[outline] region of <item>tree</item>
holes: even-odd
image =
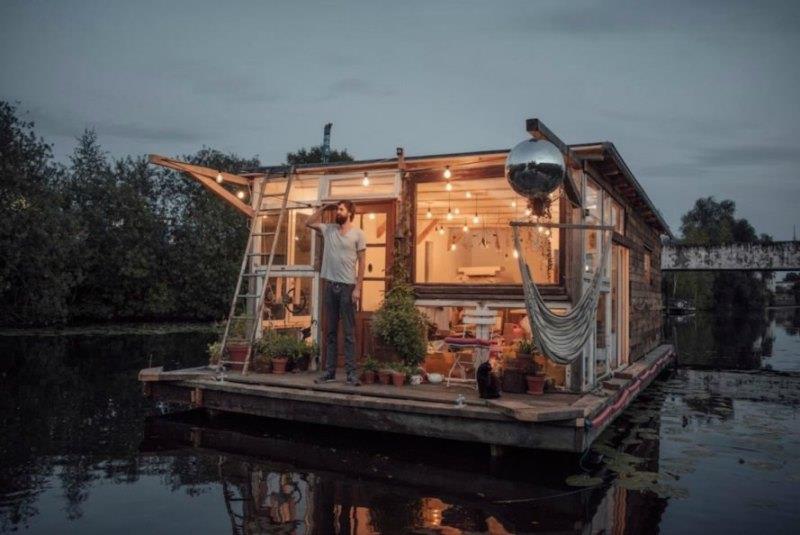
[[[291,152],[287,153],[286,160],[287,164],[291,165],[310,164],[322,163],[322,146],[315,146],[308,149],[302,148],[295,152]],[[354,161],[353,157],[347,152],[347,149],[342,149],[341,151],[331,150],[329,156],[329,163],[344,162],[350,162]]]
[[[693,299],[697,308],[722,308],[726,307],[747,308],[759,308],[764,306],[766,294],[765,277],[757,278],[753,273],[737,272],[705,272],[701,273],[672,273],[674,293],[678,296]],[[759,236],[753,226],[745,219],[736,219],[735,214],[735,203],[730,200],[716,201],[712,196],[696,200],[694,207],[682,217],[681,231],[684,244],[717,246],[738,243],[768,243],[773,239],[765,234]]]
[[[11,325],[51,324],[66,321],[68,313],[67,301],[73,282],[70,260],[77,251],[72,218],[65,209],[60,184],[64,169],[53,163],[51,146],[34,134],[34,122],[19,120],[15,105],[0,100],[0,221],[0,315],[2,324]]]

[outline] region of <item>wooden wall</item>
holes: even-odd
[[[642,357],[649,351],[658,345],[661,339],[663,317],[661,309],[662,300],[661,289],[661,243],[659,233],[650,226],[626,203],[626,220],[625,237],[629,243],[630,261],[630,361],[632,362]],[[649,252],[649,281],[646,275],[645,260],[648,256]]]

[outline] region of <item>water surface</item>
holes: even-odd
[[[521,450],[494,462],[482,446],[390,436],[240,417],[208,418],[199,413],[163,415],[170,407],[155,406],[142,397],[135,373],[149,365],[176,367],[199,364],[213,333],[35,336],[0,336],[0,369],[4,387],[0,393],[0,530],[36,533],[375,533],[536,533],[752,533],[796,533],[800,522],[800,313],[793,309],[748,315],[698,315],[669,323],[664,331],[676,340],[681,356],[680,367],[663,375],[601,436],[590,453],[582,457]]]

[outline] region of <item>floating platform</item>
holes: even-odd
[[[215,370],[205,367],[166,371],[159,367],[143,369],[138,373],[146,395],[158,401],[178,403],[194,408],[253,415],[270,418],[453,440],[484,443],[494,446],[508,446],[580,453],[586,450],[598,436],[673,359],[675,355],[672,345],[663,345],[617,373],[594,392],[585,394],[549,393],[539,396],[506,393],[498,400],[479,399],[476,390],[463,387],[426,384],[417,386],[367,385],[356,387],[346,385],[343,381],[318,385],[313,382],[316,373],[263,374],[226,372],[222,381]],[[459,396],[463,396],[462,404],[455,403]]]

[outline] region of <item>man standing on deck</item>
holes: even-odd
[[[355,214],[355,204],[351,201],[339,201],[336,205],[336,224],[321,223],[322,212],[330,205],[324,205],[312,214],[305,225],[323,234],[324,250],[320,275],[324,283],[323,295],[324,311],[327,322],[325,335],[326,349],[325,367],[324,373],[314,381],[318,383],[335,381],[338,343],[337,339],[339,319],[343,323],[346,378],[347,384],[359,386],[355,363],[355,309],[360,297],[364,274],[366,242],[364,232],[352,224]]]

